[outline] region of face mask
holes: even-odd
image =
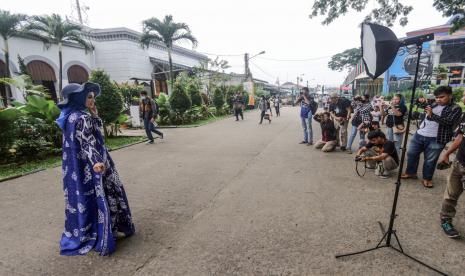
[[[146,96],[141,96],[141,100],[145,100],[146,98]]]

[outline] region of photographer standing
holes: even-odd
[[[358,131],[359,135],[359,148],[364,144],[365,136],[368,128],[370,127],[372,118],[371,113],[373,109],[371,104],[369,100],[369,95],[363,95],[354,113],[354,116],[352,120],[352,126],[351,133],[347,147],[347,153],[352,154],[352,145]]]
[[[277,96],[278,97],[275,97],[273,102],[275,109],[277,118],[278,117],[280,116],[280,108],[281,100],[279,96]]]
[[[389,177],[389,171],[395,170],[398,166],[399,162],[399,158],[397,152],[395,148],[394,142],[387,140],[385,135],[381,130],[376,130],[368,133],[368,140],[370,141],[357,152],[356,161],[367,161],[368,167],[366,168],[375,169],[375,174],[384,179]]]
[[[334,121],[337,132],[336,136],[337,140],[337,144],[341,146],[341,150],[345,151],[347,143],[347,131],[348,123],[350,119],[351,109],[351,103],[348,99],[341,97],[335,92],[331,94],[330,99],[331,105],[330,103],[329,110],[331,116]]]
[[[307,144],[308,146],[313,145],[313,141],[312,118],[312,113],[316,113],[318,106],[314,99],[310,96],[308,88],[304,87],[301,94],[295,103],[296,104],[301,104],[301,108],[300,112],[301,122],[304,134],[304,140],[299,144]]]
[[[454,125],[458,122],[462,113],[461,107],[453,103],[452,88],[447,86],[440,86],[434,92],[436,99],[436,104],[425,107],[426,116],[425,120],[421,123],[421,128],[415,133],[410,142],[407,155],[408,159],[406,170],[402,177],[404,179],[417,178],[417,172],[421,153],[424,153],[423,174],[423,178],[422,183],[425,188],[433,188],[432,180],[434,173],[437,161],[446,144],[452,139],[454,129]]]
[[[386,118],[387,136],[389,140],[395,142],[397,152],[400,152],[400,148],[402,143],[405,130],[404,116],[407,112],[407,107],[402,102],[402,98],[404,97],[400,94],[395,94],[391,101],[391,105],[385,109],[382,110]]]

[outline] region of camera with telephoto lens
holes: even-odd
[[[356,162],[360,162],[364,160],[365,156],[366,155],[357,155],[356,157],[355,155],[354,161]]]

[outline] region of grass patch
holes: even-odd
[[[0,181],[7,178],[24,175],[38,170],[41,170],[59,166],[61,165],[62,159],[61,155],[59,156],[51,156],[47,158],[42,160],[38,160],[30,161],[20,164],[9,164],[0,166]],[[123,146],[147,140],[146,137],[140,136],[120,136],[120,137],[107,138],[106,144],[107,148],[111,150],[117,149]]]
[[[220,120],[233,116],[229,114],[227,115],[218,116],[207,118],[209,119],[200,120],[193,122],[189,124],[185,124],[178,126],[181,127],[190,127],[199,126],[207,124]]]

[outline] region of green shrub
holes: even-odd
[[[223,89],[219,87],[217,87],[214,89],[213,102],[214,106],[215,106],[217,111],[221,109],[225,103]]]
[[[202,104],[202,98],[200,94],[200,90],[198,86],[193,83],[190,83],[187,87],[187,91],[190,97],[192,104],[192,106],[201,106]]]
[[[202,100],[204,104],[208,106],[210,105],[210,101],[209,96],[205,93],[201,93]]]
[[[128,111],[131,105],[138,104],[136,99],[140,98],[139,97],[140,91],[144,90],[143,89],[143,86],[139,85],[131,85],[126,82],[121,84],[117,85],[118,90],[120,93],[123,99],[124,111]]]
[[[105,137],[112,136],[116,133],[108,132],[107,127],[116,122],[120,115],[123,108],[123,101],[122,97],[115,84],[110,81],[110,76],[102,70],[94,70],[91,74],[89,81],[99,84],[101,88],[101,95],[96,98],[96,104],[99,114],[99,115],[103,122],[104,126],[104,131]]]
[[[173,87],[173,91],[169,99],[169,101],[170,105],[173,110],[174,111],[181,114],[185,112],[189,109],[190,109],[192,104],[190,99],[181,83],[181,82],[176,81]]]
[[[14,142],[8,150],[9,155],[8,158],[10,162],[20,162],[25,160],[42,159],[47,156],[61,152],[61,149],[54,147],[53,143],[47,140],[44,135],[49,129],[49,125],[43,120],[38,118],[34,118],[30,116],[21,116],[15,121],[13,126],[15,139]]]
[[[461,100],[463,96],[464,92],[464,88],[462,87],[458,87],[453,89],[453,94],[454,102],[459,103],[463,101]]]

